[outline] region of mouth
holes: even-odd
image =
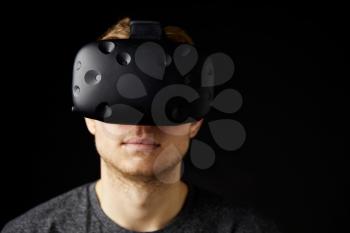
[[[152,151],[160,147],[160,144],[157,142],[152,138],[130,138],[132,139],[128,139],[122,142],[121,145],[129,150],[136,151]]]
[[[125,143],[121,145],[129,149],[134,150],[153,150],[159,147],[158,145],[144,144],[135,144],[129,143]]]
[[[122,144],[137,144],[148,145],[159,146],[160,144],[152,138],[131,138],[129,139],[128,139],[122,142]]]

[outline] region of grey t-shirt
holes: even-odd
[[[7,223],[0,233],[105,233],[109,232],[118,233],[129,233],[134,232],[126,229],[120,226],[105,214],[100,205],[96,194],[95,187],[96,181],[82,185],[37,206]],[[189,187],[189,191],[184,204],[177,216],[161,230],[153,231],[153,233],[173,233],[177,232],[186,233],[195,233],[199,232],[218,233],[278,233],[277,226],[270,221],[267,221],[253,213],[247,209],[235,207],[232,203],[227,201],[215,194],[202,189],[188,181],[185,181]]]

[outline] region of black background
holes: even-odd
[[[348,166],[344,148],[346,109],[349,105],[345,100],[346,80],[349,76],[345,66],[345,35],[348,30],[346,7],[333,8],[326,6],[322,9],[310,8],[276,8],[268,6],[241,8],[221,4],[181,5],[162,7],[127,5],[92,4],[87,8],[58,5],[47,3],[43,5],[22,5],[11,8],[11,15],[4,18],[3,51],[7,51],[2,72],[2,126],[0,227],[8,221],[32,207],[79,185],[97,179],[99,175],[99,160],[94,147],[93,140],[86,129],[82,118],[71,113],[71,71],[75,54],[82,45],[95,39],[122,16],[129,16],[133,18],[159,20],[165,25],[177,25],[183,27],[193,38],[196,43],[220,49],[230,55],[234,61],[236,70],[231,81],[217,90],[232,87],[243,95],[243,107],[233,115],[222,114],[213,110],[206,120],[230,118],[241,122],[246,129],[247,138],[242,148],[234,152],[224,151],[215,144],[205,123],[198,136],[199,139],[212,145],[217,154],[214,166],[206,170],[196,169],[186,156],[185,176],[200,186],[242,204],[251,206],[274,219],[283,232],[337,232],[342,230],[348,220],[347,197],[345,191],[348,173]]]

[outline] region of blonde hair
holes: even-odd
[[[130,17],[125,17],[118,21],[115,25],[111,26],[108,30],[99,37],[98,40],[117,39],[128,39],[130,36],[130,21],[131,21]],[[167,26],[163,28],[165,34],[167,38],[175,42],[181,43],[185,43],[194,44],[192,38],[181,28],[177,26]]]

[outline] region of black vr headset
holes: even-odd
[[[152,21],[130,21],[130,39],[123,39],[103,40],[90,43],[81,48],[75,57],[72,87],[73,105],[72,110],[81,114],[86,117],[109,123],[139,125],[178,125],[199,120],[208,114],[214,94],[214,74],[213,65],[210,59],[206,59],[208,54],[191,44],[173,42],[165,37],[160,23]]]

